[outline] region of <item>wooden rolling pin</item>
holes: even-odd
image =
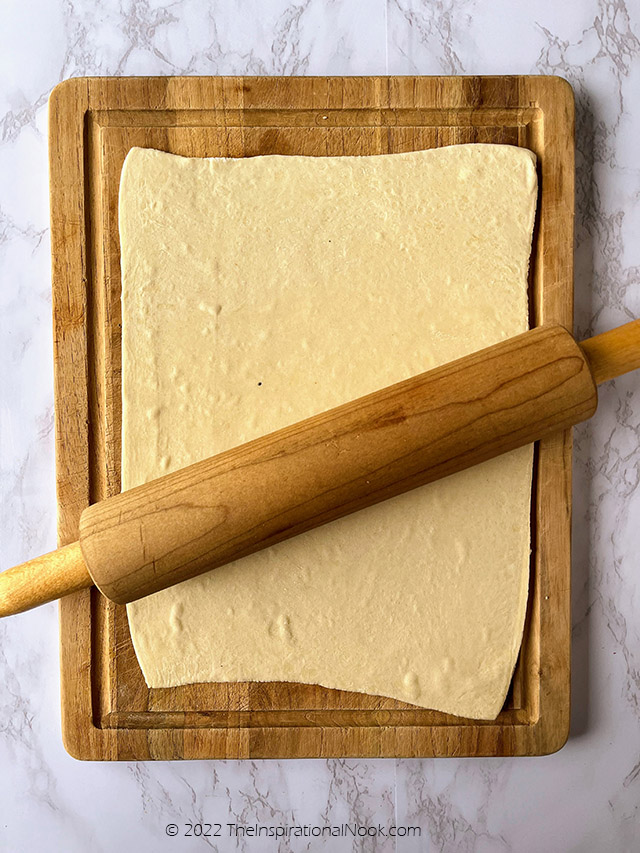
[[[640,319],[579,344],[560,326],[541,327],[318,415],[88,507],[80,518],[80,541],[0,574],[0,616],[13,614],[94,584],[112,601],[124,603],[165,588],[347,514],[484,461],[589,418],[597,408],[597,384],[640,366]]]

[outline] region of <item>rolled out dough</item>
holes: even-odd
[[[465,145],[396,155],[353,157],[264,156],[247,159],[189,159],[152,150],[132,149],[123,168],[119,207],[123,284],[123,431],[122,486],[127,488],[518,333],[527,329],[527,274],[537,190],[534,154],[526,150],[503,145]],[[466,717],[494,719],[503,704],[521,642],[528,586],[532,449],[528,447],[320,528],[127,606],[133,642],[148,686],[159,687],[202,681],[299,681],[387,696]]]

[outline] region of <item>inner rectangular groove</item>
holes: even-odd
[[[537,107],[519,108],[493,108],[475,107],[457,109],[415,108],[348,109],[344,110],[328,109],[277,110],[261,109],[226,110],[222,109],[160,110],[89,110],[89,117],[102,127],[255,127],[298,127],[302,128],[355,127],[443,127],[457,128],[481,126],[502,127],[525,127],[539,117],[540,111]]]
[[[261,131],[306,131],[313,134],[349,128],[368,132],[383,131],[390,151],[409,150],[426,147],[418,141],[425,129],[436,131],[436,145],[468,141],[510,141],[513,133],[519,144],[526,144],[533,128],[522,120],[523,116],[530,120],[538,110],[518,110],[470,109],[466,111],[468,121],[460,121],[460,112],[443,110],[350,110],[347,115],[360,123],[348,123],[344,111],[327,111],[290,110],[292,122],[282,123],[282,111],[278,111],[279,123],[269,123],[266,119],[272,111],[266,110],[237,111],[237,125],[229,120],[229,113],[222,110],[178,111],[170,114],[153,111],[95,111],[87,116],[95,128],[105,132],[147,131],[157,133],[210,127],[218,132],[230,127],[243,128],[257,134]],[[340,707],[323,707],[277,708],[241,711],[211,706],[205,699],[210,696],[209,684],[195,686],[206,710],[188,710],[189,703],[181,710],[179,691],[175,693],[176,705],[164,711],[162,691],[148,690],[147,710],[126,710],[128,689],[120,682],[124,674],[120,671],[120,678],[105,686],[105,695],[110,695],[110,711],[103,702],[97,721],[102,728],[144,728],[223,727],[251,728],[259,725],[302,726],[318,725],[312,721],[322,719],[322,725],[347,726],[422,725],[451,727],[465,725],[465,721],[422,709],[386,709],[352,706],[350,693],[345,696]],[[519,658],[511,691],[498,720],[488,722],[493,725],[527,726],[533,722],[524,689],[522,664]],[[119,636],[121,640],[111,650],[112,656],[121,655],[122,627],[116,632],[116,622],[127,617],[113,607],[106,621],[111,626],[110,636],[101,639],[113,645],[114,637]],[[399,121],[380,121],[380,115],[385,112],[400,117]],[[109,239],[94,247],[96,253],[105,252]],[[375,114],[377,121],[363,121],[363,113]],[[327,123],[318,125],[316,120],[318,115],[328,115]],[[442,119],[450,114],[457,119],[447,126]],[[157,700],[161,708],[151,710]],[[174,143],[166,139],[170,151]],[[110,283],[119,289],[119,281]],[[412,121],[404,122],[410,114]]]
[[[225,729],[260,728],[264,727],[283,728],[343,727],[354,726],[359,728],[389,726],[456,726],[471,725],[485,728],[506,725],[516,727],[531,726],[532,722],[524,710],[503,711],[498,720],[467,720],[427,709],[384,711],[355,711],[340,709],[338,710],[296,711],[285,710],[235,711],[126,712],[122,711],[105,714],[100,721],[100,727],[104,729],[191,728],[221,728]]]

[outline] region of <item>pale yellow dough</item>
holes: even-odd
[[[262,156],[249,159],[187,159],[152,150],[132,149],[126,160],[119,192],[123,285],[123,488],[127,488],[518,333],[527,329],[527,274],[537,190],[534,154],[526,150],[500,145],[463,145],[430,151],[367,157]],[[528,586],[532,451],[529,447],[358,513],[128,606],[133,642],[148,685],[158,687],[201,681],[290,680],[387,696],[467,717],[494,719],[503,704],[521,641]]]

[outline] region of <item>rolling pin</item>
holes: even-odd
[[[129,602],[193,577],[315,527],[507,452],[590,418],[597,408],[597,385],[640,366],[640,319],[578,344],[562,326],[542,326],[455,361],[393,385],[87,507],[80,517],[79,541],[0,574],[0,616],[14,614],[94,584],[117,604]]]

